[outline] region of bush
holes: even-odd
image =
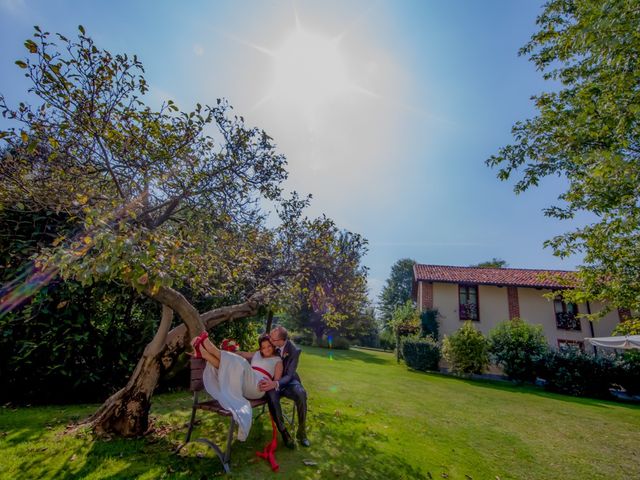
[[[421,371],[433,370],[437,371],[439,361],[441,356],[440,347],[437,341],[433,337],[429,337],[419,338],[411,337],[403,339],[402,346],[403,355],[405,362],[409,368]]]
[[[305,346],[309,346],[313,345],[313,335],[309,333],[296,333],[291,335],[292,340],[295,344]]]
[[[629,395],[640,395],[640,351],[629,351],[620,356],[617,363],[616,383],[623,387]]]
[[[318,340],[316,340],[314,346],[325,348],[330,348],[340,350],[348,350],[350,347],[350,342],[346,338],[338,336],[330,336],[329,338],[324,337]],[[328,339],[331,338],[331,343]]]
[[[387,350],[394,350],[396,347],[396,341],[395,336],[391,331],[385,330],[380,334],[380,338],[379,340],[380,344],[380,348]]]
[[[451,336],[445,336],[443,343],[443,356],[449,364],[451,371],[457,374],[474,374],[482,373],[487,367],[489,362],[487,342],[482,333],[475,329],[471,322],[465,322],[463,326]]]
[[[0,402],[25,403],[74,403],[99,401],[125,385],[145,346],[152,338],[160,315],[159,308],[154,302],[114,285],[99,283],[85,289],[72,282],[60,283],[42,288],[28,305],[0,319],[0,375],[3,387],[0,391]]]
[[[538,359],[536,371],[538,376],[546,380],[545,387],[548,390],[576,396],[586,396],[604,398],[610,396],[609,388],[611,383],[616,379],[618,371],[614,358],[602,355],[595,356],[582,352],[577,347],[559,351],[549,351]]]
[[[494,362],[502,367],[508,377],[519,382],[535,380],[535,361],[549,349],[541,325],[530,325],[520,319],[516,318],[500,324],[492,330],[488,338],[489,352]]]
[[[438,314],[438,309],[429,309],[431,310],[426,310],[420,314],[420,318],[421,336],[424,337],[430,336],[435,339],[439,339],[439,325],[437,320]]]

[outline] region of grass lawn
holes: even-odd
[[[312,448],[290,451],[281,447],[276,454],[282,467],[278,477],[298,479],[332,478],[491,479],[621,479],[640,478],[640,407],[636,406],[550,394],[534,387],[516,387],[504,382],[474,381],[408,371],[404,365],[397,365],[392,354],[365,350],[333,351],[305,347],[299,368],[309,395],[309,425]],[[87,433],[63,435],[66,423],[91,413],[95,405],[0,409],[0,478],[141,478],[200,478],[221,475],[223,470],[211,451],[199,443],[186,447],[180,457],[169,454],[185,435],[190,403],[188,392],[161,395],[154,399],[153,414],[159,433],[140,440],[97,440]],[[232,460],[233,478],[273,478],[267,464],[254,455],[270,438],[270,421],[264,416],[257,421],[246,444],[235,442]],[[195,431],[196,438],[220,430],[218,417],[201,412],[202,423]]]

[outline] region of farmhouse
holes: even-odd
[[[587,302],[583,304],[565,303],[561,293],[575,284],[575,272],[568,271],[504,268],[484,268],[415,264],[414,269],[414,296],[421,311],[437,310],[441,336],[453,334],[466,320],[473,321],[477,329],[485,335],[499,323],[517,316],[529,323],[542,325],[545,336],[552,347],[561,348],[567,345],[574,345],[584,349],[584,337],[609,336],[617,324],[625,317],[626,311],[614,310],[597,322],[591,322],[578,316],[579,313],[595,313],[604,307],[599,302]],[[551,299],[545,294],[553,294]]]

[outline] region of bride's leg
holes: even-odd
[[[215,368],[219,368],[220,364],[220,358],[215,356],[208,351],[207,349],[203,348],[202,347],[200,351],[202,356],[207,362],[208,362],[212,364]]]
[[[203,357],[205,351],[219,360],[220,360],[221,354],[220,350],[207,338],[204,341],[201,345],[201,352],[203,353]]]

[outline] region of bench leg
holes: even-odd
[[[230,416],[230,424],[228,433],[227,438],[227,442],[225,451],[223,452],[218,445],[211,441],[207,439],[203,438],[199,438],[194,441],[198,442],[203,443],[207,445],[212,448],[218,457],[222,464],[224,469],[227,474],[231,472],[230,465],[231,447],[233,439],[233,435],[235,428],[236,424],[234,419]]]
[[[194,427],[196,412],[196,410],[195,405],[192,409],[192,412],[191,417],[189,423],[188,431],[186,435],[185,441],[180,445],[178,447],[174,452],[174,454],[178,454],[180,450],[190,442],[191,435]]]

